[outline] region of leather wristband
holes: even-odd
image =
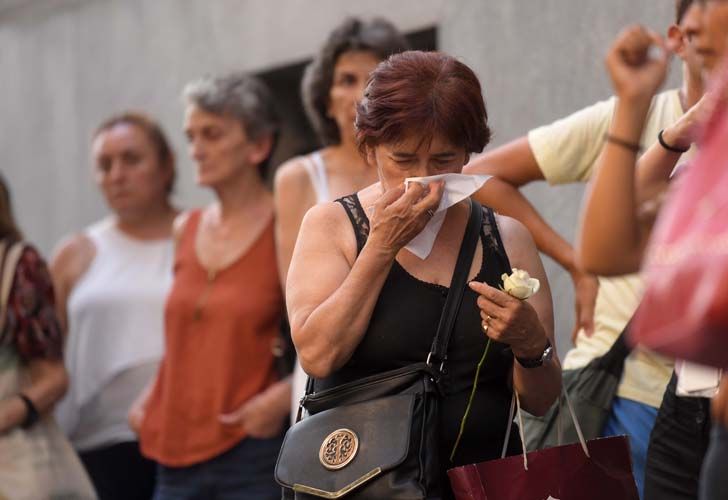
[[[26,408],[26,415],[24,420],[19,426],[24,429],[28,429],[34,425],[38,421],[40,416],[38,411],[36,407],[32,401],[29,397],[22,393],[18,393],[17,395],[23,402]]]
[[[623,139],[617,137],[610,134],[605,134],[604,139],[607,142],[617,145],[634,153],[638,154],[643,150],[639,144],[633,143]]]
[[[689,151],[690,147],[686,148],[680,148],[667,144],[663,137],[664,129],[658,133],[658,140],[661,146],[665,149],[672,152],[681,154]]]

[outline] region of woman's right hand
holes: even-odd
[[[373,245],[381,251],[394,258],[400,250],[424,229],[438,207],[444,191],[444,181],[436,181],[424,186],[415,182],[411,183],[407,190],[402,186],[387,190],[373,205],[373,213],[370,217],[370,232],[367,245]]]

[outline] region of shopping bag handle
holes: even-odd
[[[507,452],[513,420],[517,416],[519,423],[519,435],[522,446],[522,452],[524,464],[524,469],[528,470],[527,448],[525,441],[521,407],[519,394],[514,389],[509,412],[509,417],[502,451],[501,458],[505,458]],[[563,407],[563,401],[565,400],[577,433],[580,444],[586,456],[590,459],[590,454],[580,425],[567,392],[562,386],[557,417],[558,445],[562,445],[561,414]],[[514,409],[516,413],[514,416]]]

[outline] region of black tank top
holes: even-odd
[[[484,351],[487,339],[481,329],[480,312],[476,304],[477,294],[466,287],[461,308],[449,343],[444,381],[445,397],[441,404],[440,431],[440,462],[445,469],[464,464],[499,458],[505,436],[512,393],[509,383],[514,357],[506,345],[492,341],[479,377],[478,388],[458,451],[452,463],[449,458],[471,390],[476,367]],[[434,338],[448,291],[447,287],[422,281],[411,275],[395,261],[379,295],[366,333],[350,359],[341,369],[324,379],[316,381],[315,389],[325,389],[378,373],[425,361]],[[484,207],[481,241],[483,252],[482,266],[474,279],[496,287],[501,285],[501,274],[511,272],[509,261],[503,246],[492,210]],[[357,241],[358,253],[362,250],[369,233],[369,221],[356,194],[335,200],[345,208],[353,226]],[[509,454],[521,452],[515,425],[510,439]]]

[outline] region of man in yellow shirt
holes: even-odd
[[[604,354],[619,336],[636,309],[642,294],[642,281],[635,275],[613,278],[597,279],[581,272],[575,265],[574,249],[545,222],[517,188],[531,182],[545,179],[552,185],[588,181],[603,144],[603,138],[609,126],[615,103],[613,96],[548,125],[531,130],[528,135],[478,157],[465,167],[465,173],[489,174],[495,176],[476,195],[477,199],[504,214],[518,219],[528,227],[540,249],[555,260],[570,273],[575,286],[577,306],[577,320],[573,336],[576,347],[566,354],[563,365],[565,370],[583,367],[591,360]],[[650,434],[664,391],[672,372],[672,361],[637,347],[628,357],[604,435],[627,434],[630,438],[635,477],[642,492],[645,458]],[[641,143],[645,150],[656,141],[660,130],[673,123],[703,96],[702,64],[690,41],[700,28],[701,6],[692,0],[676,0],[676,24],[670,26],[668,36],[680,47],[676,54],[684,61],[682,87],[666,91],[654,97]]]

